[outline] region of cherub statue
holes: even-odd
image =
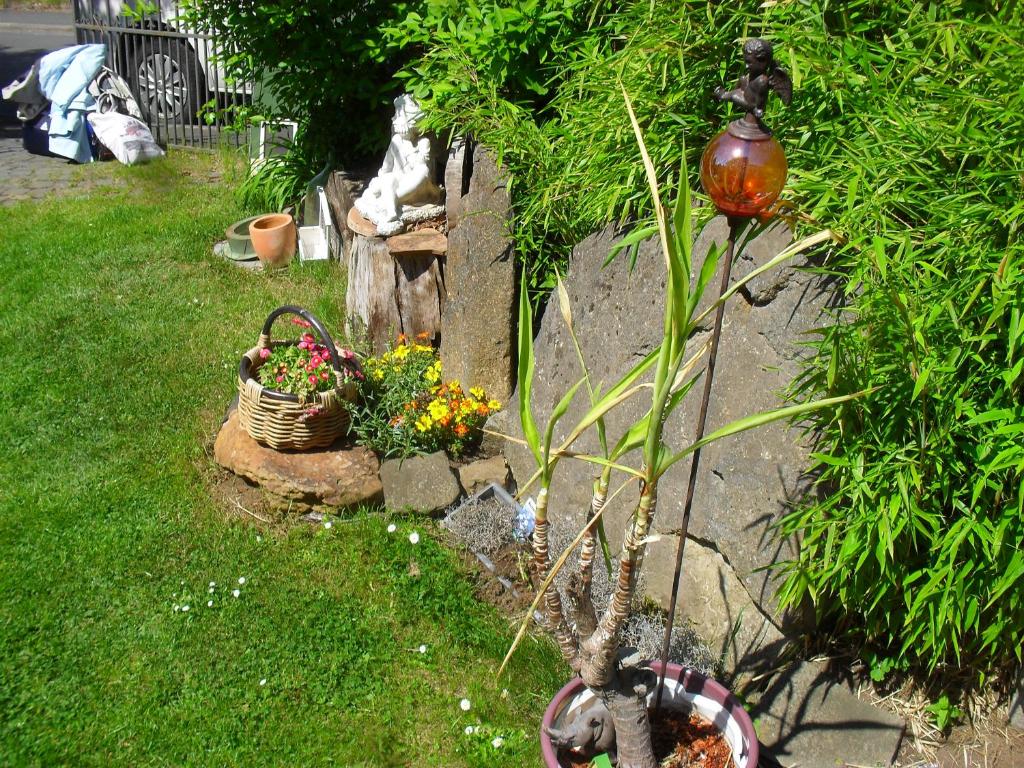
[[[437,216],[444,210],[440,203],[443,192],[433,179],[433,165],[430,139],[419,134],[416,124],[423,112],[410,95],[403,94],[394,99],[395,114],[392,121],[393,136],[378,174],[371,180],[363,194],[355,202],[356,208],[375,224],[380,236],[390,236],[404,231],[408,223]]]
[[[715,90],[715,98],[719,101],[730,101],[745,111],[763,130],[767,130],[761,121],[763,117],[769,90],[773,90],[780,97],[784,104],[789,105],[792,98],[792,82],[787,72],[777,65],[773,57],[773,51],[770,43],[762,39],[753,38],[746,41],[743,50],[748,73],[740,77],[735,88],[729,92],[720,87]]]

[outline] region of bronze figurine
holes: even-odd
[[[773,57],[772,45],[766,40],[754,38],[746,41],[743,48],[747,74],[740,77],[735,88],[729,92],[721,87],[716,88],[714,95],[717,101],[730,101],[745,111],[747,115],[744,119],[750,129],[757,128],[766,133],[771,133],[762,123],[769,90],[774,91],[787,106],[792,102],[792,82],[787,72],[777,65]]]

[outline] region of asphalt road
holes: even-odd
[[[75,44],[72,11],[52,12],[33,12],[9,10],[0,10],[0,87],[5,86],[29,68],[36,59],[54,50]],[[14,129],[20,129],[14,104],[0,100],[0,130],[7,134]]]

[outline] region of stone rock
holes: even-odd
[[[340,446],[304,451],[279,451],[263,446],[251,438],[239,424],[237,411],[232,410],[215,440],[214,455],[218,464],[268,491],[296,511],[305,512],[316,506],[347,507],[381,501],[383,497],[381,480],[378,475],[379,463],[373,451],[360,446]]]
[[[822,663],[798,662],[773,678],[749,712],[755,722],[762,750],[771,754],[784,768],[810,766],[889,766],[896,756],[905,727],[904,721],[895,715],[859,699],[850,685],[835,678]]]
[[[1008,720],[1010,725],[1020,730],[1024,730],[1024,669],[1022,669],[1018,676],[1016,690],[1010,702],[1008,713]]]
[[[458,142],[450,153],[445,175],[446,205],[449,226],[448,249],[444,274],[447,299],[441,322],[441,341],[440,354],[446,378],[460,380],[465,386],[482,386],[489,396],[505,402],[513,387],[514,325],[517,298],[515,267],[509,230],[510,202],[507,186],[490,153],[480,145]]]
[[[386,460],[381,467],[380,475],[383,486],[385,503],[390,510],[410,510],[428,514],[444,510],[457,501],[462,491],[444,452],[437,452],[426,456],[416,456],[405,459]]]
[[[395,256],[407,254],[430,254],[436,256],[444,256],[447,251],[447,237],[437,230],[430,228],[426,228],[389,237],[385,242],[390,253]]]
[[[458,468],[457,472],[460,484],[467,495],[473,495],[492,483],[507,488],[509,483],[509,469],[503,456],[499,455],[494,457],[478,460]]]
[[[784,636],[753,602],[733,570],[718,552],[689,538],[684,551],[677,605],[677,625],[682,618],[689,623],[721,663],[728,678],[738,674],[746,679],[774,667],[786,643]],[[668,606],[671,598],[671,585],[679,539],[678,535],[664,535],[648,545],[645,553],[644,570],[648,580],[647,595],[661,605]]]
[[[717,550],[749,593],[754,605],[781,627],[784,621],[776,609],[774,576],[759,569],[793,554],[789,544],[776,537],[770,526],[804,490],[808,452],[799,433],[781,422],[706,446],[702,453],[689,535]],[[707,425],[707,433],[743,416],[780,406],[778,394],[796,375],[800,349],[794,342],[818,323],[830,293],[815,276],[795,270],[781,288],[761,277],[756,294],[770,300],[760,307],[741,294],[727,305]],[[609,384],[617,379],[657,345],[661,337],[665,269],[656,241],[642,243],[633,271],[623,254],[602,270],[602,264],[617,235],[610,228],[589,238],[575,248],[565,282],[578,335],[594,380]],[[537,337],[533,398],[534,416],[542,423],[565,391],[580,377],[574,349],[559,311],[546,312]],[[561,462],[552,487],[553,522],[578,526],[589,503],[593,468],[580,462]],[[677,535],[690,465],[683,459],[661,480],[655,532]],[[668,445],[680,450],[692,441],[701,393],[698,385],[666,424]],[[605,524],[613,546],[618,546],[637,494],[632,488],[608,507]],[[610,441],[647,411],[641,395],[624,404],[606,419]],[[517,481],[533,473],[534,461],[525,447],[507,442],[505,452]],[[696,240],[693,259],[701,263],[713,238],[724,242],[724,219],[718,218]],[[555,431],[557,445],[585,411],[585,398],[579,395]],[[772,230],[746,249],[763,257],[783,246],[784,235]],[[666,595],[673,569],[646,571],[649,588]],[[496,419],[494,429],[521,437],[513,407]],[[599,447],[593,430],[576,442],[576,450],[593,453]],[[708,291],[717,292],[719,276],[710,281]],[[747,268],[741,252],[737,277]],[[691,340],[693,350],[707,335]]]

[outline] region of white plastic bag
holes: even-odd
[[[91,112],[88,116],[88,120],[100,142],[109,149],[120,162],[127,165],[132,165],[163,156],[164,152],[155,141],[148,127],[136,118],[115,112]]]

